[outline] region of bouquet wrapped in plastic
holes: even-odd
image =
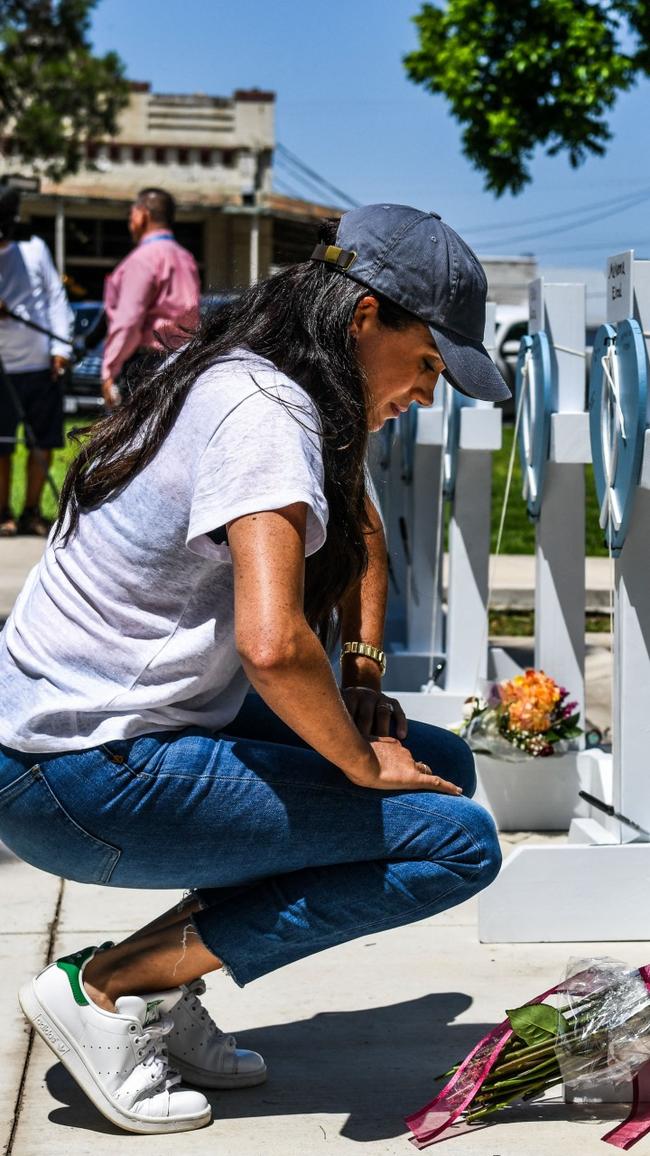
[[[470,698],[466,705],[466,717],[458,732],[475,751],[508,760],[520,760],[522,756],[545,757],[554,754],[556,745],[579,736],[582,732],[578,724],[577,702],[567,702],[570,693],[542,671],[528,669],[522,674],[493,685],[486,699]]]
[[[629,1118],[602,1138],[611,1144],[626,1149],[650,1131],[650,965],[634,970],[617,961],[604,958],[587,961],[570,968],[566,979],[521,1007],[508,1011],[506,1020],[484,1037],[468,1056],[440,1078],[451,1077],[443,1090],[432,1102],[406,1120],[418,1148],[469,1130],[519,1100],[530,1100],[559,1084],[584,1094],[594,1083],[626,1084],[633,1080],[634,1100]]]

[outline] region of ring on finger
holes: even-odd
[[[428,775],[433,776],[433,772],[431,768],[426,764],[422,762],[417,762],[416,766],[420,769],[421,773]]]

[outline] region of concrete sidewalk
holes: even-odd
[[[535,556],[531,554],[492,556],[490,568],[491,594],[490,606],[496,610],[530,610],[534,608],[535,574]],[[585,564],[586,612],[605,612],[609,610],[609,591],[613,581],[613,568],[608,557],[586,556]]]
[[[51,958],[108,937],[121,938],[178,899],[176,892],[137,892],[64,883],[33,869],[4,853],[0,859],[0,908],[4,933],[0,945],[3,981],[0,991],[4,1052],[0,1072],[0,1138],[5,1156],[41,1156],[56,1151],[71,1156],[112,1156],[119,1151],[144,1151],[181,1156],[303,1156],[325,1149],[334,1156],[350,1156],[361,1151],[384,1156],[410,1156],[403,1116],[421,1106],[434,1093],[434,1077],[466,1053],[487,1029],[503,1018],[505,1007],[518,1005],[561,978],[570,956],[610,955],[638,966],[650,959],[650,944],[480,945],[477,940],[476,901],[403,929],[366,937],[292,965],[241,990],[220,974],[212,977],[205,1001],[221,1027],[236,1032],[242,1044],[262,1050],[269,1067],[268,1083],[258,1088],[211,1094],[215,1122],[203,1130],[187,1134],[137,1138],[118,1131],[100,1116],[45,1045],[28,1033],[16,1003],[16,988]],[[597,1156],[606,1152],[599,1137],[626,1113],[623,1107],[608,1105],[592,1110],[566,1106],[552,1093],[546,1101],[513,1110],[501,1122],[464,1137],[449,1148],[459,1156],[545,1156],[556,1150],[575,1156]],[[518,842],[543,836],[510,836],[503,842],[506,853]],[[650,1140],[634,1150],[649,1156]]]
[[[120,1133],[99,1115],[48,1049],[26,1029],[16,1001],[16,988],[49,960],[87,944],[125,936],[179,899],[178,893],[129,891],[62,882],[20,862],[0,847],[0,920],[5,933],[0,942],[3,983],[0,988],[4,1051],[0,1072],[0,1139],[2,1156],[36,1156],[65,1151],[67,1156],[108,1156],[127,1148],[181,1156],[309,1156],[324,1145],[335,1156],[364,1151],[382,1156],[410,1156],[403,1116],[421,1106],[435,1091],[434,1077],[463,1055],[505,1012],[563,977],[570,956],[610,955],[637,966],[650,960],[650,943],[483,945],[478,943],[475,901],[407,928],[367,937],[292,965],[241,990],[220,974],[210,980],[206,1003],[220,1025],[265,1054],[269,1068],[269,1083],[259,1088],[211,1095],[215,1122],[200,1132],[149,1138]],[[599,1138],[627,1110],[609,1105],[592,1110],[565,1106],[556,1093],[542,1103],[514,1109],[501,1122],[464,1137],[449,1150],[459,1156],[543,1156],[556,1149],[574,1156],[597,1156],[606,1152]],[[30,539],[0,541],[0,619],[6,615],[29,569],[40,556],[43,543]],[[592,634],[587,659],[587,687],[590,718],[599,725],[608,722],[609,638]],[[503,837],[504,853],[523,840],[539,841],[543,836],[524,834]],[[505,640],[525,663],[530,639]],[[505,579],[532,573],[530,559],[506,572]],[[638,1156],[650,1156],[650,1140],[637,1146]]]
[[[0,538],[0,626],[8,615],[28,573],[40,558],[44,548],[44,543],[42,539],[27,537]]]
[[[532,609],[534,602],[535,572],[535,555],[502,555],[491,559],[492,608],[497,609]],[[12,539],[0,539],[0,621],[6,618],[28,572],[40,557],[44,545],[43,540],[19,537]],[[612,576],[609,559],[605,557],[586,557],[586,607],[588,611],[607,611],[609,604],[609,590]],[[445,584],[448,559],[446,555],[443,576]]]

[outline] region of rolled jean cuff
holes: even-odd
[[[203,947],[214,955],[221,962],[223,972],[233,980],[238,987],[243,988],[246,984],[239,980],[228,960],[224,958],[222,952],[207,941],[204,931],[200,923],[200,916],[206,908],[203,908],[191,916],[191,920],[195,931]]]
[[[322,919],[314,922],[320,926],[305,926],[299,921],[292,929],[289,913],[295,910],[298,896],[286,894],[279,903],[276,889],[270,881],[260,884],[257,895],[245,905],[224,904],[207,907],[191,916],[202,944],[223,963],[226,971],[240,987],[282,967],[325,949],[342,944],[368,934],[374,934],[429,917],[469,898],[492,880],[498,867],[495,861],[491,866],[479,862],[470,867],[468,876],[464,878],[454,870],[446,871],[444,879],[432,880],[433,888],[426,887],[422,899],[403,902],[400,890],[394,889],[391,899],[382,892],[370,902],[366,922],[353,919],[340,921],[333,907],[329,924],[324,927]],[[376,863],[357,864],[359,872],[376,871]],[[341,864],[328,869],[328,873],[341,873]],[[296,877],[292,875],[289,885],[296,885]],[[278,932],[283,922],[285,934]]]

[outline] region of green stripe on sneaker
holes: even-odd
[[[85,995],[81,986],[80,975],[83,966],[96,950],[93,945],[58,960],[56,965],[67,974],[75,1002],[81,1006],[87,1006],[89,1002]]]

